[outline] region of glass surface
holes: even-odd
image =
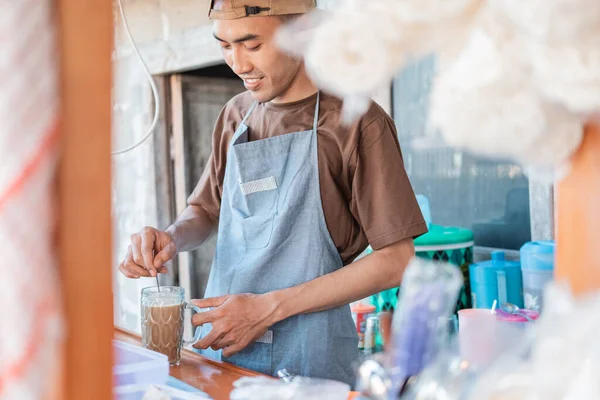
[[[517,249],[531,239],[529,201],[529,184],[521,167],[509,161],[484,159],[437,143],[424,142],[427,126],[429,97],[435,65],[435,57],[430,57],[407,66],[394,80],[393,91],[393,109],[406,169],[416,194],[422,194],[428,198],[431,210],[432,224],[463,227],[473,230],[477,246],[511,249]]]
[[[150,287],[142,290],[141,307],[141,311],[142,343],[145,348],[167,355],[171,364],[179,364],[181,357],[181,350],[183,343],[183,327],[185,303],[184,289],[180,287],[172,287],[166,286],[160,288],[160,292],[157,287]]]

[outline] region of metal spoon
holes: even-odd
[[[521,310],[517,305],[510,303],[503,303],[501,307],[501,310],[510,314],[517,315],[523,317],[529,321],[530,322],[534,322],[534,320],[521,311]]]
[[[156,280],[157,288],[158,292],[160,292],[160,286],[158,272],[157,270],[156,276]],[[155,253],[153,249],[152,257],[153,261],[155,257]]]

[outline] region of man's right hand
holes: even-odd
[[[177,254],[177,247],[173,237],[170,233],[150,227],[145,227],[140,232],[136,233],[131,236],[131,243],[128,248],[125,258],[119,265],[119,269],[127,278],[154,277],[158,273],[166,273],[167,269],[163,265]]]

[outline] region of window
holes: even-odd
[[[431,57],[406,67],[394,80],[393,91],[393,109],[406,168],[416,193],[424,195],[429,199],[433,224],[466,227],[474,232],[476,246],[517,250],[526,242],[531,240],[530,195],[529,183],[520,166],[508,161],[493,161],[485,159],[441,145],[435,146],[419,146],[419,139],[425,135],[428,110],[429,94],[431,90],[435,59]]]

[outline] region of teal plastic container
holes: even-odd
[[[419,237],[414,241],[416,254],[419,257],[436,261],[443,261],[456,265],[460,270],[463,276],[464,281],[464,285],[459,294],[456,307],[456,311],[467,308],[471,308],[471,294],[469,276],[469,267],[473,262],[473,258],[474,236],[471,230],[459,227],[443,226],[432,224],[429,227],[429,232]]]
[[[447,262],[455,265],[460,269],[464,279],[465,284],[460,293],[456,308],[458,310],[471,307],[471,295],[469,281],[469,266],[473,261],[473,248],[474,244],[472,231],[463,228],[455,227],[447,227],[431,224],[429,227],[429,232],[414,240],[416,255],[419,257],[430,260]],[[387,311],[394,311],[397,305],[400,288],[393,288],[372,296],[370,301],[376,308],[376,312]],[[369,245],[365,253],[369,255],[373,251]]]
[[[519,262],[505,260],[505,253],[501,251],[497,251],[491,253],[491,260],[476,264],[472,264],[469,268],[470,274],[470,281],[472,308],[491,308],[496,300],[498,308],[502,304],[509,302],[523,309],[523,284],[522,280],[521,267]]]

